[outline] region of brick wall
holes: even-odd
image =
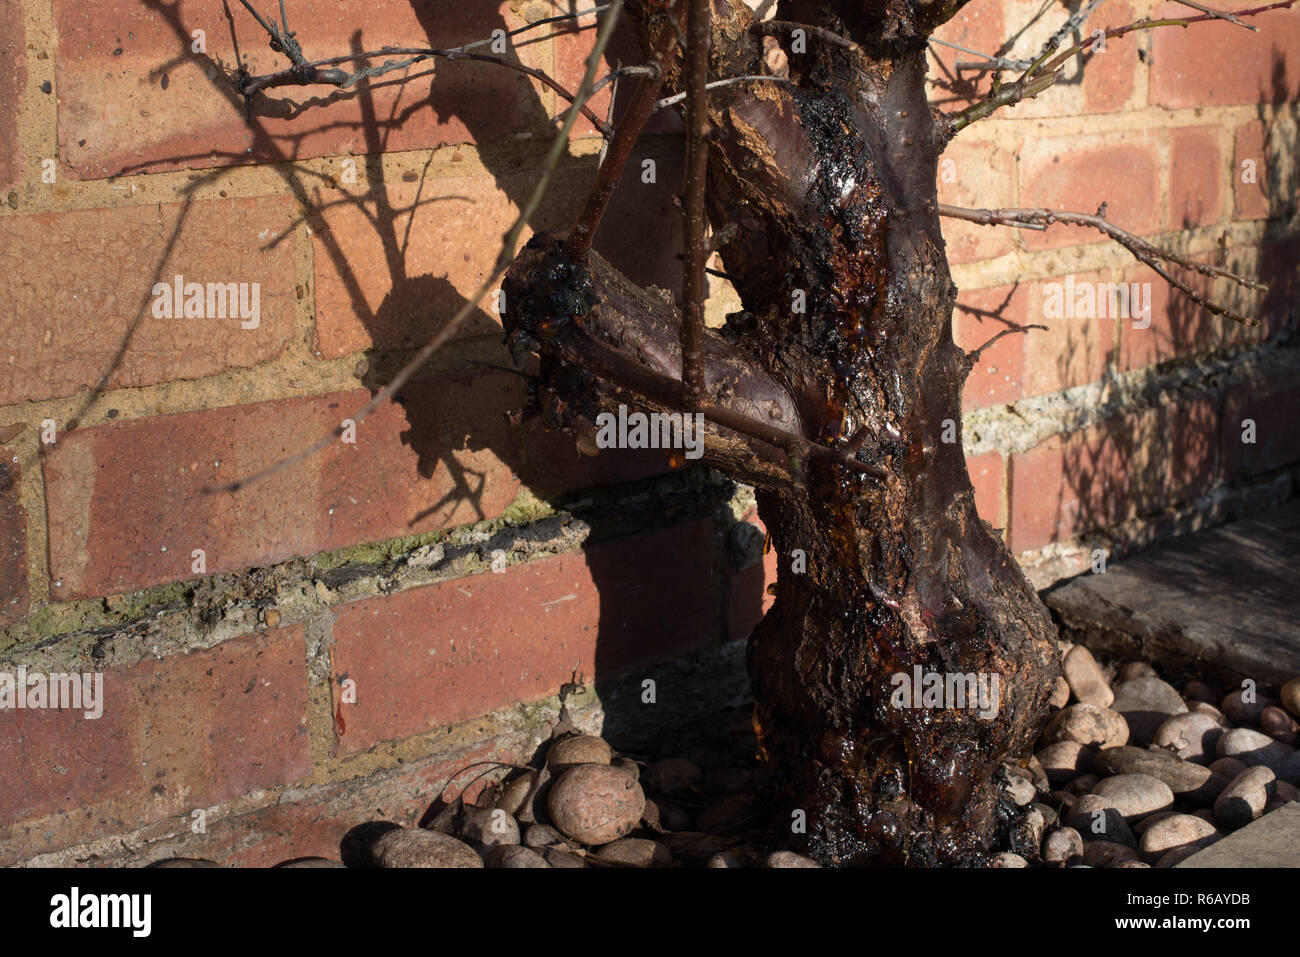
[[[438,63],[435,77],[341,93],[283,88],[249,114],[229,86],[233,63],[261,73],[281,65],[243,9],[214,0],[0,0],[0,263],[5,277],[0,368],[0,658],[6,670],[102,672],[105,714],[91,721],[72,711],[0,711],[0,863],[140,860],[176,851],[249,864],[333,850],[345,828],[374,815],[409,822],[466,763],[527,757],[554,714],[556,689],[577,670],[597,684],[576,702],[582,721],[634,732],[743,696],[736,647],[763,612],[774,571],[747,490],[640,452],[578,458],[569,441],[503,415],[522,401],[488,301],[400,398],[322,454],[232,496],[203,491],[266,466],[339,424],[477,287],[541,162],[558,98],[521,75],[482,64]],[[1300,447],[1295,329],[1295,153],[1300,11],[1262,16],[1258,35],[1217,23],[1120,39],[1045,95],[961,133],[941,170],[940,199],[960,205],[1108,208],[1111,221],[1208,258],[1226,233],[1233,263],[1273,284],[1252,331],[1192,309],[1118,248],[1071,226],[1034,232],[947,222],[945,232],[961,299],[953,334],[969,350],[1012,322],[1043,322],[1049,283],[1153,282],[1150,327],[1117,317],[1048,320],[1050,331],[1006,337],[988,351],[967,385],[965,438],[980,514],[1004,532],[1040,586],[1079,569],[1097,545],[1115,552],[1290,496]],[[309,58],[389,44],[456,46],[555,12],[541,0],[465,4],[289,0],[289,15]],[[679,272],[680,123],[663,114],[638,148],[659,165],[655,184],[629,176],[598,238],[598,249],[637,281],[673,287]],[[940,37],[988,53],[1033,52],[1065,16],[1028,0],[976,0]],[[184,281],[258,284],[257,319],[155,316],[154,284]],[[584,121],[534,225],[565,229],[593,168],[600,141]],[[515,55],[576,87],[594,31],[584,27],[529,33]],[[953,110],[987,87],[987,75],[956,66],[971,56],[939,47],[932,94]],[[1132,1],[1103,6],[1094,27],[1163,11],[1166,5]],[[710,321],[734,307],[734,293],[716,283]],[[635,63],[635,44],[624,34],[606,58]],[[654,706],[640,697],[647,676],[660,686]]]

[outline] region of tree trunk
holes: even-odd
[[[759,511],[781,556],[775,604],[750,639],[749,660],[760,740],[780,784],[778,820],[794,827],[789,841],[828,863],[970,864],[994,841],[998,764],[1027,750],[1038,731],[1056,669],[1055,628],[1000,538],[977,516],[961,443],[961,387],[970,364],[950,335],[954,296],[936,209],[936,167],[944,140],[924,95],[925,36],[958,6],[784,0],[776,16],[850,37],[856,49],[809,34],[805,53],[790,53],[791,84],[744,83],[710,90],[709,216],[721,255],[746,308],[706,338],[704,369],[708,400],[734,418],[711,416],[704,461],[758,488]],[[571,263],[557,240],[542,236],[521,253],[506,279],[506,326],[513,349],[539,353],[537,400],[550,421],[592,448],[596,415],[622,404],[649,412],[681,409],[679,317],[669,295],[638,289],[596,255]],[[743,4],[715,0],[710,79],[761,73],[762,43]],[[969,701],[902,700],[918,669],[941,676],[984,676],[996,713]],[[645,49],[653,49],[665,22],[649,0],[629,4]],[[800,436],[864,463],[864,469],[783,448],[782,436]],[[679,60],[665,86],[680,89]],[[753,428],[730,430],[742,417]]]

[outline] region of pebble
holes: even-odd
[[[561,739],[551,745],[547,755],[547,764],[557,776],[565,769],[573,766],[586,764],[609,765],[613,755],[612,749],[603,739],[590,735],[580,735]]]
[[[495,808],[503,810],[513,817],[519,813],[538,775],[535,771],[529,770],[508,782],[505,786],[500,796],[495,803]]]
[[[1221,709],[1230,721],[1237,725],[1246,726],[1256,726],[1263,710],[1274,702],[1253,689],[1249,693],[1249,697],[1254,700],[1246,700],[1247,693],[1246,689],[1239,689],[1228,694],[1222,699]]]
[[[1084,843],[1079,831],[1072,827],[1067,826],[1056,828],[1048,832],[1044,838],[1042,846],[1042,856],[1045,861],[1051,863],[1066,863],[1073,859],[1082,857],[1084,847]]]
[[[790,851],[774,851],[765,857],[760,866],[767,868],[820,868],[822,865],[812,858]]]
[[[1220,757],[1210,762],[1209,767],[1211,771],[1225,776],[1230,779],[1234,778],[1243,771],[1247,767],[1245,763],[1234,757]]]
[[[583,868],[587,866],[583,857],[577,854],[557,848],[546,848],[541,853],[548,864],[554,869],[573,868]]]
[[[181,869],[196,868],[219,868],[223,866],[211,860],[206,859],[179,857],[173,857],[159,860],[146,866],[150,868],[161,868],[168,869],[177,868]]]
[[[1151,775],[1142,773],[1125,773],[1103,779],[1094,786],[1091,793],[1103,797],[1124,816],[1127,822],[1131,823],[1150,814],[1172,808],[1174,798],[1173,792],[1165,782]]]
[[[1170,750],[1183,760],[1206,765],[1214,758],[1215,745],[1224,730],[1212,716],[1190,712],[1173,716],[1162,723],[1154,735],[1153,743],[1158,747]]]
[[[1087,843],[1084,848],[1083,855],[1083,862],[1089,866],[1105,868],[1118,866],[1121,862],[1137,860],[1137,853],[1132,847],[1106,840],[1095,840]]]
[[[1093,767],[1093,749],[1073,740],[1064,740],[1047,745],[1036,753],[1036,757],[1043,768],[1052,787],[1059,787],[1067,783],[1079,774],[1088,773]]]
[[[1095,705],[1104,708],[1110,706],[1114,699],[1114,694],[1108,684],[1100,666],[1087,648],[1081,645],[1075,645],[1063,659],[1063,675],[1078,702]]]
[[[1268,802],[1276,780],[1275,772],[1264,766],[1249,767],[1232,780],[1220,795],[1214,805],[1215,818],[1225,829],[1234,830],[1247,824],[1260,816]]]
[[[997,855],[994,859],[991,866],[998,868],[1026,868],[1028,864],[1027,860],[1020,855],[1012,852],[1004,852]]]
[[[549,869],[551,866],[541,854],[531,848],[518,845],[499,845],[492,848],[487,854],[485,859],[487,867],[505,869],[525,869],[538,868]]]
[[[1086,794],[1079,799],[1070,811],[1067,820],[1070,825],[1078,831],[1085,841],[1105,840],[1136,847],[1136,840],[1128,824],[1119,810],[1111,806],[1105,797],[1094,794]]]
[[[1174,849],[1161,856],[1154,866],[1157,868],[1170,868],[1198,852],[1201,848],[1193,847],[1183,847]]]
[[[372,851],[381,868],[484,868],[484,861],[470,846],[455,838],[432,830],[413,828],[400,828],[383,833],[374,843]]]
[[[740,826],[753,817],[756,798],[753,794],[740,794],[727,797],[714,806],[701,810],[696,816],[696,828],[701,831],[713,833],[726,831]]]
[[[1294,746],[1300,731],[1300,724],[1284,709],[1275,705],[1267,707],[1261,712],[1260,721],[1260,728],[1263,732],[1276,740],[1288,745]]]
[[[1064,740],[1071,740],[1085,745],[1103,748],[1120,746],[1127,742],[1129,735],[1128,725],[1123,717],[1115,711],[1094,705],[1081,703],[1067,707],[1053,717],[1040,737],[1040,743],[1049,744]]]
[[[693,818],[689,810],[682,806],[666,799],[657,797],[649,799],[647,803],[655,805],[660,826],[665,830],[675,832],[692,830],[693,824]]]
[[[1148,662],[1138,660],[1126,662],[1120,666],[1116,674],[1117,682],[1124,682],[1144,678],[1158,678],[1158,674]]]
[[[1188,705],[1189,712],[1207,715],[1213,718],[1222,727],[1226,728],[1228,724],[1221,710],[1214,705],[1207,702],[1199,701],[1190,701]]]
[[[1222,836],[1214,824],[1196,816],[1185,814],[1171,814],[1145,830],[1140,839],[1139,849],[1144,859],[1150,862],[1157,862],[1165,853],[1176,848],[1187,847],[1204,848]]]
[[[488,848],[500,845],[519,845],[521,837],[519,826],[515,819],[502,809],[487,809],[470,806],[463,809],[457,836],[468,843]]]
[[[1077,796],[1084,794],[1089,793],[1091,789],[1100,779],[1098,775],[1091,773],[1086,773],[1077,777],[1067,785],[1067,791],[1073,792]]]
[[[1150,865],[1140,860],[1123,860],[1113,866],[1118,869],[1149,868]]]
[[[1195,679],[1188,682],[1183,690],[1183,699],[1189,703],[1189,708],[1192,701],[1212,704],[1222,700],[1222,692],[1205,682]]]
[[[564,844],[564,839],[560,833],[550,826],[538,824],[532,824],[527,827],[522,836],[522,844],[532,848],[542,848],[560,845]]]
[[[1129,728],[1129,743],[1143,745],[1150,743],[1161,724],[1171,716],[1187,712],[1187,707],[1173,687],[1158,677],[1147,676],[1130,679],[1117,684],[1114,689],[1115,698],[1111,709],[1122,714]]]
[[[1059,815],[1057,809],[1043,803],[1035,802],[1032,807],[1040,812],[1043,817],[1045,823],[1045,827],[1054,827],[1058,823]]]
[[[755,859],[754,853],[746,848],[732,848],[714,854],[708,859],[707,868],[743,868],[751,866]]]
[[[631,776],[635,780],[640,780],[640,766],[632,759],[620,756],[613,759],[610,763]]]
[[[1262,732],[1249,728],[1232,728],[1219,739],[1216,750],[1219,757],[1236,757],[1248,766],[1262,765],[1278,772],[1295,751],[1290,746],[1274,740]]]
[[[570,767],[562,773],[551,787],[547,803],[551,821],[560,832],[583,844],[604,845],[626,835],[639,823],[645,804],[645,797],[640,784],[620,769],[598,764],[583,764]]]
[[[1032,802],[1036,796],[1036,790],[1032,782],[1027,778],[1016,775],[1010,775],[1005,789],[1017,806],[1023,806]]]
[[[1282,687],[1279,695],[1282,705],[1295,717],[1300,719],[1300,676],[1286,682]]]
[[[1204,766],[1184,761],[1169,752],[1127,746],[1100,752],[1096,759],[1097,767],[1110,774],[1143,774],[1152,776],[1163,782],[1179,799],[1200,805],[1210,805],[1228,783],[1229,778]]]
[[[1034,805],[1027,809],[1021,818],[1012,826],[1010,834],[1010,845],[1012,850],[1025,856],[1031,855],[1040,847],[1047,822],[1038,805]]]
[[[656,841],[642,838],[622,838],[605,846],[595,855],[597,859],[638,868],[665,867],[672,863],[671,855],[665,846]]]
[[[701,770],[694,762],[680,758],[667,758],[655,762],[647,768],[646,783],[649,789],[663,795],[674,797],[688,794],[700,785],[703,777]]]
[[[284,861],[273,866],[277,868],[294,869],[315,868],[344,868],[345,866],[341,861],[318,857],[304,857]]]
[[[1054,683],[1053,688],[1048,700],[1049,707],[1053,709],[1062,709],[1069,703],[1071,692],[1068,682],[1062,676],[1056,676]]]
[[[380,866],[374,852],[374,846],[379,837],[390,831],[398,830],[400,826],[393,822],[376,820],[361,823],[349,829],[340,841],[340,855],[343,862],[348,868],[374,868]]]

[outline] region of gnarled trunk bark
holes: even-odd
[[[704,372],[709,402],[727,412],[707,428],[706,462],[758,487],[759,510],[782,557],[775,604],[751,638],[749,661],[762,746],[779,773],[781,821],[802,810],[807,831],[792,830],[792,841],[828,863],[962,863],[975,861],[993,839],[997,765],[1033,743],[1056,669],[1055,628],[1000,538],[977,517],[960,438],[960,395],[969,360],[951,341],[953,296],[936,209],[936,166],[944,143],[924,94],[925,36],[955,5],[788,2],[781,3],[777,16],[852,37],[857,49],[808,36],[806,54],[791,54],[792,84],[754,83],[711,90],[709,215],[726,270],[734,279],[746,310],[706,337]],[[595,255],[571,262],[557,240],[538,236],[518,258],[506,279],[507,329],[513,347],[540,353],[538,399],[551,421],[590,445],[596,416],[623,403],[649,412],[680,409],[679,317],[670,297],[638,289]],[[715,0],[710,78],[760,73],[761,45],[746,7]],[[997,701],[936,703],[911,686],[917,668],[940,677],[981,676]],[[798,435],[864,463],[859,470],[825,455],[796,455],[782,449],[782,436]],[[646,49],[653,49],[665,22],[646,2],[630,5]],[[742,434],[726,426],[740,418],[753,425]],[[920,701],[901,700],[904,682]]]

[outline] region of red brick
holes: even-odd
[[[957,111],[970,105],[988,92],[992,76],[991,71],[955,70],[956,61],[975,62],[981,58],[933,43],[929,48],[930,68],[928,74],[929,100],[946,112]],[[949,21],[935,32],[936,38],[990,55],[1006,53],[1001,47],[1011,33],[1006,27],[1001,4],[972,3],[965,6]]]
[[[18,116],[27,76],[24,11],[21,3],[16,0],[4,0],[0,5],[0,189],[18,184],[22,178],[25,161],[18,140]]]
[[[1109,274],[1100,272],[1074,274],[1076,305],[1076,316],[1047,318],[1045,306],[1048,300],[1048,283],[1060,284],[1063,304],[1069,294],[1069,275],[1032,283],[1026,293],[1027,323],[1044,325],[1049,328],[1031,330],[1023,336],[1013,337],[1024,349],[1024,396],[1036,396],[1099,380],[1114,359],[1114,326],[1108,294],[1098,293],[1096,300],[1105,299],[1105,316],[1100,316],[1102,303],[1098,300],[1095,318],[1079,314],[1078,292],[1084,283],[1098,284],[1109,281]]]
[[[1270,212],[1270,165],[1264,125],[1257,120],[1238,126],[1236,130],[1233,174],[1235,219],[1267,219]],[[1246,182],[1247,175],[1253,176],[1254,182]]]
[[[480,714],[549,696],[577,669],[590,681],[610,678],[639,666],[673,659],[716,639],[712,576],[712,523],[707,520],[600,544],[585,552],[511,566],[503,574],[487,573],[348,604],[336,615],[333,668],[335,677],[356,680],[357,704],[342,704],[346,730],[336,747],[343,752],[363,751],[381,741],[405,737]]]
[[[1249,475],[1256,475],[1300,461],[1300,373],[1271,376],[1263,381],[1246,382],[1232,388],[1225,399],[1221,438],[1221,446],[1226,476],[1229,480]],[[1255,443],[1244,442],[1246,420],[1254,421]]]
[[[0,271],[7,279],[10,306],[0,314],[0,331],[9,344],[3,351],[7,373],[0,381],[0,404],[68,395],[95,384],[108,373],[107,388],[128,388],[177,379],[195,378],[269,361],[280,355],[292,333],[294,314],[294,209],[287,196],[41,214],[0,218]],[[259,283],[260,325],[243,329],[239,318],[155,318],[153,284],[173,284],[178,273],[188,282]]]
[[[1219,221],[1222,209],[1221,190],[1223,161],[1216,127],[1187,127],[1172,130],[1170,134],[1170,208],[1169,229],[1179,229],[1212,224]]]
[[[1235,25],[1214,21],[1193,23],[1184,28],[1168,27],[1153,29],[1151,43],[1150,101],[1155,105],[1175,109],[1294,101],[1296,94],[1294,78],[1300,58],[1300,9],[1270,11],[1249,20],[1260,29],[1255,34]],[[1153,13],[1156,18],[1199,16],[1178,3],[1164,3]],[[1230,12],[1262,6],[1252,0],[1229,0],[1216,8]]]
[[[977,510],[979,516],[997,529],[1005,525],[1002,503],[1003,469],[1002,455],[997,450],[966,458],[967,469],[972,482]]]
[[[1005,329],[1026,323],[1028,287],[1007,285],[991,289],[960,292],[953,318],[954,341],[962,350],[974,351]],[[1012,402],[1023,394],[1024,334],[1011,334],[1003,337],[984,351],[965,383],[963,391],[963,409],[970,410]],[[1031,330],[1028,335],[1041,334]]]
[[[1193,399],[1113,418],[1069,436],[1056,436],[1026,452],[1013,455],[1010,464],[1010,545],[1014,553],[1034,549],[1158,510],[1201,494],[1209,485],[1215,472],[1215,438],[1218,428],[1216,407],[1207,399]]]
[[[1151,283],[1151,325],[1146,328],[1136,328],[1131,320],[1121,324],[1122,353],[1120,366],[1124,369],[1135,369],[1180,357],[1205,352],[1223,345],[1236,324],[1231,320],[1215,316],[1198,306],[1146,267],[1136,267],[1126,272],[1124,279],[1128,282]],[[1212,284],[1201,275],[1179,270],[1178,275],[1203,294],[1210,294]]]
[[[0,625],[9,624],[22,618],[28,607],[26,532],[25,516],[22,508],[20,491],[21,471],[17,456],[12,448],[0,446]]]
[[[306,678],[301,625],[227,641],[211,649],[141,663],[123,670],[106,672],[103,679],[103,715],[89,720],[79,710],[0,711],[6,730],[0,737],[0,763],[18,770],[0,796],[4,856],[38,853],[99,835],[134,828],[263,788],[297,781],[309,775],[311,765],[306,723]]]
[[[1091,113],[1108,113],[1122,110],[1132,96],[1136,83],[1135,74],[1138,61],[1139,39],[1130,37],[1108,40],[1104,51],[1094,53],[1085,60],[1083,66],[1083,89],[1086,112]],[[1129,23],[1137,19],[1128,3],[1108,4],[1091,17],[1084,32],[1085,36],[1093,30],[1105,29]]]
[[[402,72],[349,89],[277,87],[256,98],[251,120],[229,77],[214,71],[240,61],[256,74],[283,70],[287,60],[269,49],[265,33],[239,5],[227,9],[224,0],[184,0],[163,10],[131,0],[55,0],[54,11],[58,41],[59,153],[79,179],[101,178],[128,170],[204,167],[330,155],[409,150],[463,142],[487,142],[520,132],[542,133],[548,118],[531,80],[516,72],[483,62],[437,62],[434,74],[402,83]],[[520,27],[507,2],[449,4],[436,0],[378,5],[360,0],[318,0],[295,3],[288,17],[309,60],[388,45],[448,48],[489,37],[493,30]],[[206,30],[207,55],[191,53],[191,32]],[[521,47],[522,62],[536,67],[539,47]],[[406,71],[411,76],[428,71],[427,63]]]
[[[1015,205],[1013,159],[1010,152],[992,143],[958,138],[945,152],[939,161],[938,180],[938,197],[940,202],[964,207],[1006,207]],[[941,223],[950,263],[962,263],[995,258],[1013,250],[1012,230],[1004,227],[985,226],[960,220],[944,218]]]
[[[399,404],[387,404],[357,427],[356,444],[337,443],[304,462],[233,494],[204,494],[201,489],[252,474],[324,435],[359,408],[371,395],[363,391],[215,409],[114,424],[66,434],[46,459],[45,470],[49,516],[52,592],[58,599],[107,594],[193,577],[191,549],[204,548],[208,574],[267,564],[365,541],[374,541],[495,517],[515,498],[519,485],[507,463],[515,457],[502,411],[519,403],[515,377],[495,373],[478,377],[447,377],[408,385]]]
[[[1161,163],[1154,135],[1144,133],[1102,137],[1093,134],[1027,139],[1020,152],[1020,205],[1092,213],[1104,202],[1108,203],[1108,219],[1133,233],[1148,234],[1159,231],[1168,218],[1164,215],[1159,171]],[[1020,231],[1027,248],[1038,249],[1107,241],[1101,233],[1087,228],[1057,224],[1042,232]]]

